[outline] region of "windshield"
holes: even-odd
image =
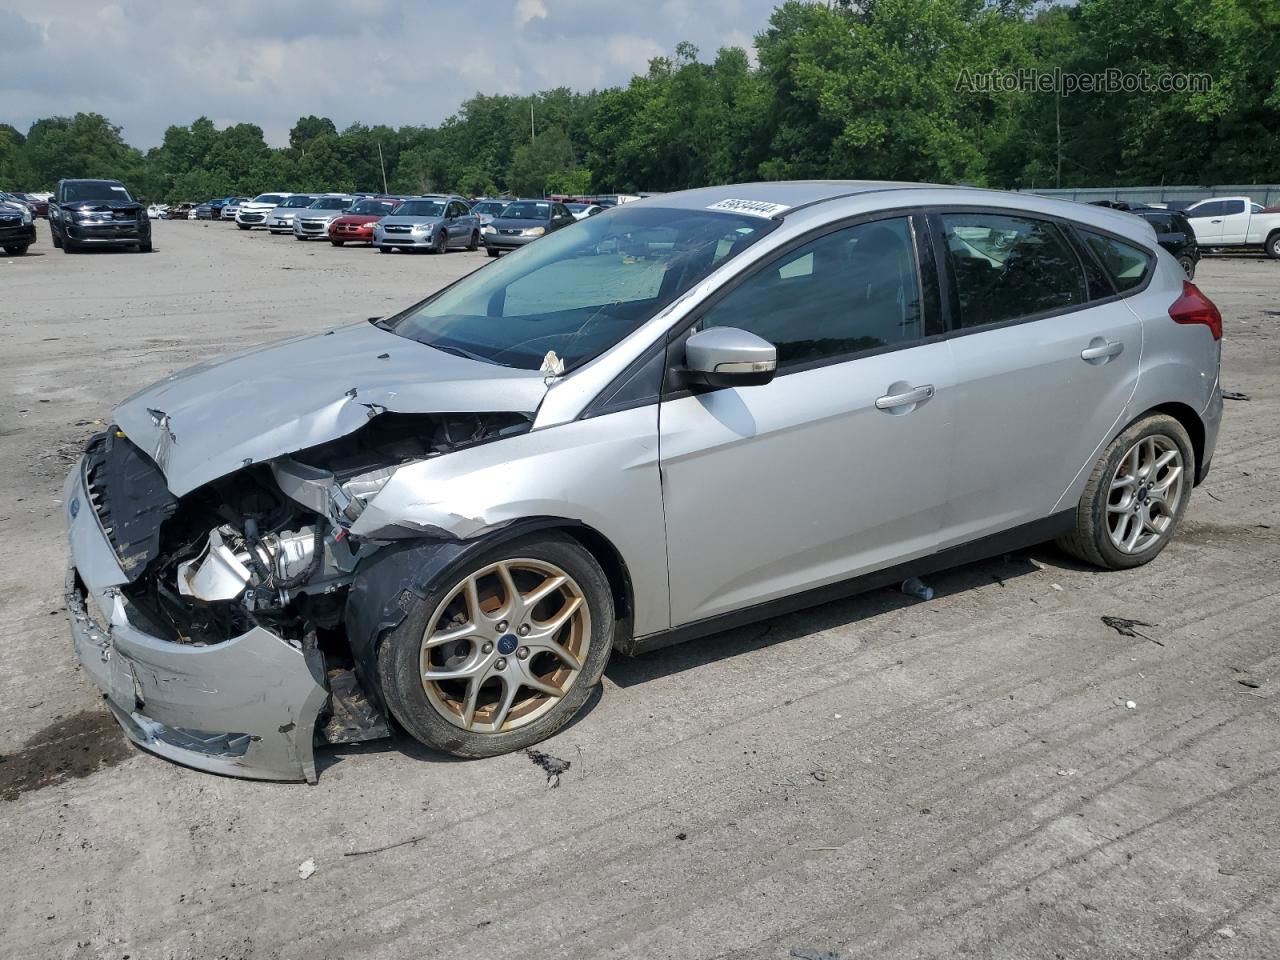
[[[544,202],[516,201],[507,205],[500,215],[504,218],[540,220],[548,220],[551,215],[551,204]]]
[[[310,209],[323,210],[345,210],[352,202],[351,198],[331,197],[323,197],[314,201],[309,207]]]
[[[477,214],[492,215],[498,215],[508,204],[504,201],[486,201],[475,204],[472,209],[472,212]]]
[[[567,203],[566,206],[571,212],[581,212],[587,210],[590,205],[583,203]]]
[[[307,207],[314,202],[315,197],[306,195],[295,195],[287,198],[278,205],[284,208],[302,208]]]
[[[381,216],[389,214],[397,205],[400,201],[392,200],[377,200],[366,199],[357,202],[347,211],[352,214]]]
[[[118,183],[110,181],[101,182],[75,182],[67,183],[64,189],[64,202],[82,202],[125,203],[132,202],[133,199],[125,187]]]
[[[392,216],[414,216],[439,217],[443,215],[445,205],[444,201],[410,200],[401,204],[392,211]]]
[[[277,205],[285,198],[279,194],[263,194],[254,198],[252,202],[255,203]]]
[[[531,370],[539,369],[549,351],[554,351],[569,370],[605,352],[727,260],[775,228],[775,221],[731,214],[645,207],[587,219],[503,257],[384,324],[396,334],[454,353],[497,364]]]

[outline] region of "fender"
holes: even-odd
[[[370,701],[386,716],[391,717],[382,696],[377,662],[379,645],[386,632],[398,626],[406,616],[413,598],[425,599],[433,584],[459,571],[476,555],[500,544],[542,529],[586,526],[577,521],[558,517],[531,517],[504,524],[465,539],[419,539],[399,541],[380,550],[357,568],[347,595],[344,620],[357,676]]]

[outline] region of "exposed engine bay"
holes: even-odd
[[[120,514],[127,499],[136,511],[140,500],[127,488],[145,485],[160,505],[150,510],[151,524],[136,535],[148,540],[136,556],[143,564],[123,591],[133,620],[170,642],[203,645],[219,644],[261,625],[303,649],[320,648],[340,662],[347,658],[341,621],[346,589],[360,560],[379,550],[387,541],[350,537],[348,527],[401,465],[530,429],[530,418],[520,414],[398,414],[374,410],[366,427],[346,436],[223,476],[176,500],[155,488],[158,469],[116,430],[106,435],[97,451],[101,474],[111,473],[112,465],[127,461],[127,477],[99,490],[93,504],[100,517]]]

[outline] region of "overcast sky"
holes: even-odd
[[[143,148],[158,144],[166,127],[207,115],[220,127],[236,122],[258,123],[272,145],[286,145],[289,130],[299,116],[313,114],[331,117],[340,129],[353,122],[434,125],[455,111],[462,100],[478,92],[519,94],[563,85],[582,90],[623,83],[656,55],[670,54],[678,40],[691,40],[708,58],[722,45],[750,46],[778,0],[300,0],[0,0],[0,119],[25,132],[35,118],[94,110],[122,126],[126,141]]]

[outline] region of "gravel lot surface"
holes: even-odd
[[[157,223],[155,254],[101,253],[66,256],[50,247],[45,223],[29,257],[0,261],[1,421],[0,610],[5,650],[0,685],[0,855],[9,879],[0,906],[0,956],[20,958],[679,958],[1268,958],[1280,953],[1280,263],[1247,257],[1202,262],[1199,281],[1226,316],[1224,386],[1252,398],[1230,403],[1211,476],[1194,496],[1182,534],[1153,566],[1121,574],[1084,569],[1048,545],[936,576],[931,603],[884,590],[634,660],[616,659],[591,710],[542,749],[570,764],[558,784],[524,754],[460,763],[400,742],[323,752],[319,785],[250,783],[193,772],[132,749],[75,663],[60,599],[65,559],[60,484],[80,445],[129,392],[184,366],[247,344],[386,314],[485,262],[484,253],[394,257],[195,222]],[[1120,636],[1099,621],[1102,614],[1148,621],[1151,640]]]

